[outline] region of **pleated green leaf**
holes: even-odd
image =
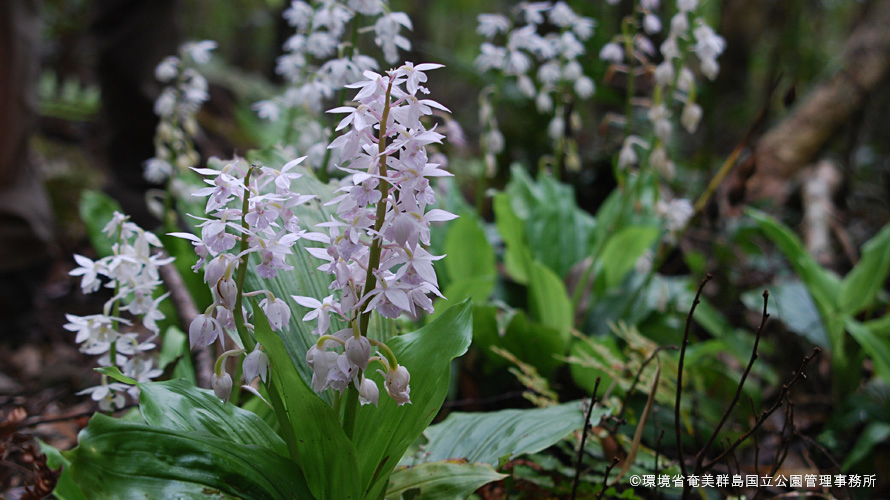
[[[222,439],[226,439],[244,445],[257,445],[287,458],[288,452],[285,443],[266,423],[255,414],[219,400],[212,391],[197,388],[183,380],[173,380],[165,382],[141,384],[140,409],[143,419],[151,426],[185,432],[206,432]]]
[[[386,500],[397,500],[406,497],[416,500],[461,500],[466,498],[481,486],[507,477],[507,475],[498,473],[488,464],[461,463],[455,462],[431,462],[395,470],[391,476],[388,489],[385,496]]]
[[[297,464],[263,448],[235,443],[204,432],[185,432],[158,428],[143,424],[126,422],[97,413],[79,435],[79,446],[66,454],[70,461],[73,478],[89,499],[200,499],[214,498],[269,499],[314,499]]]
[[[310,388],[299,375],[285,349],[282,341],[270,328],[261,308],[255,307],[256,314],[255,329],[257,340],[263,344],[269,357],[272,383],[268,391],[277,391],[284,408],[276,408],[276,413],[283,411],[291,427],[283,432],[290,431],[301,468],[314,495],[319,499],[344,500],[360,498],[360,486],[355,448],[342,429],[337,413]]]
[[[451,361],[466,352],[470,345],[472,334],[472,304],[468,299],[461,303],[451,307],[433,322],[417,331],[394,338],[387,343],[397,357],[400,365],[404,365],[410,372],[411,403],[400,407],[385,393],[382,377],[379,373],[366,373],[367,377],[375,381],[380,389],[379,408],[369,405],[358,408],[354,440],[358,451],[360,472],[364,490],[364,498],[375,499],[383,492],[389,475],[407,449],[429,425],[441,407],[449,387]]]
[[[429,427],[424,433],[429,441],[424,447],[424,460],[428,462],[452,459],[464,459],[470,462],[496,465],[502,457],[510,459],[523,454],[534,453],[548,448],[574,431],[583,428],[584,408],[580,400],[550,407],[520,410],[514,409],[483,413],[452,413],[441,423]],[[590,423],[595,426],[608,411],[597,407],[592,413]]]

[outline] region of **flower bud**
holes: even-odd
[[[600,51],[599,55],[600,59],[614,63],[622,63],[624,56],[624,51],[620,45],[614,42],[611,42],[604,45]]]
[[[267,377],[268,369],[268,356],[261,348],[261,346],[258,342],[252,352],[246,356],[243,362],[242,372],[244,380],[249,383],[258,375],[264,383]]]
[[[681,115],[681,123],[686,130],[690,133],[694,133],[697,128],[702,116],[702,110],[700,106],[692,102],[690,102],[685,105]]]
[[[233,383],[231,377],[227,372],[223,372],[221,376],[217,376],[214,372],[211,377],[211,385],[217,397],[224,402],[228,401],[231,395]]]
[[[371,346],[368,338],[363,336],[357,337],[353,336],[346,340],[345,345],[345,352],[349,362],[363,370],[367,368],[371,352]]]
[[[384,384],[388,394],[401,406],[407,403],[411,403],[409,395],[410,389],[409,385],[410,375],[408,371],[405,367],[400,365],[397,369],[387,371],[384,375],[385,380]]]
[[[359,400],[362,405],[369,404],[378,405],[379,393],[379,389],[375,382],[369,379],[362,377],[359,389]]]
[[[260,302],[260,306],[263,310],[269,322],[270,326],[273,331],[280,331],[289,323],[291,313],[289,308],[284,301],[273,298],[271,300],[267,298]]]
[[[216,290],[217,294],[223,306],[227,309],[234,310],[236,301],[237,300],[238,290],[237,285],[233,279],[229,278],[224,278],[217,281]]]
[[[196,316],[189,326],[189,337],[191,349],[198,345],[205,346],[212,344],[221,333],[221,328],[217,320],[204,314],[201,314]]]

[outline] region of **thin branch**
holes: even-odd
[[[730,447],[722,453],[702,467],[702,471],[708,471],[729,453],[737,447],[755,432],[767,419],[770,415],[776,411],[791,388],[799,379],[805,377],[803,371],[808,363],[815,357],[821,353],[821,349],[816,346],[811,354],[803,359],[797,371],[793,372],[793,376],[788,383],[784,384],[777,400],[769,409],[762,412],[752,428],[736,439]]]
[[[587,408],[585,413],[585,417],[580,444],[576,460],[576,466],[571,495],[571,499],[575,500],[580,478],[582,461],[585,443],[589,431],[590,425],[589,420],[597,400],[597,394],[601,378],[599,375],[596,379],[595,384],[590,403]]]
[[[621,459],[617,457],[613,457],[612,461],[607,467],[605,471],[601,490],[597,495],[597,500],[601,498],[606,490],[607,486],[608,477],[611,471],[621,460]]]
[[[662,428],[658,436],[656,443],[655,449],[654,470],[654,474],[658,474],[659,469],[658,465],[658,461],[660,453],[660,449],[661,443],[665,433],[665,429]]]
[[[740,398],[744,384],[758,356],[758,348],[761,337],[769,315],[767,310],[769,295],[768,289],[763,291],[763,308],[760,326],[756,332],[755,340],[750,359],[746,368],[743,373],[733,398],[731,402],[723,413],[721,419],[715,427],[708,440],[697,454],[696,459],[694,473],[700,472],[702,464],[706,455],[708,449],[717,437],[720,431]]]
[[[755,474],[759,476],[759,453],[760,449],[759,444],[758,434],[756,431],[753,435],[754,451],[754,468]],[[757,412],[754,403],[753,398],[749,398],[749,404],[750,402],[752,416],[755,422],[757,421]],[[728,444],[731,446],[731,440],[727,437]]]
[[[686,478],[687,474],[683,452],[681,431],[680,414],[682,391],[682,382],[683,370],[686,348],[689,341],[689,334],[694,312],[697,306],[700,302],[700,297],[704,287],[713,277],[709,272],[705,278],[701,281],[688,315],[685,326],[683,340],[680,349],[680,355],[678,365],[677,385],[675,405],[675,432],[676,444],[678,449],[679,461],[682,475]]]

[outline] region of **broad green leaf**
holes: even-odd
[[[319,499],[344,500],[361,498],[355,447],[343,431],[338,414],[310,388],[297,372],[280,339],[270,328],[261,308],[255,307],[256,320],[255,329],[257,340],[262,343],[268,356],[272,383],[268,391],[277,391],[294,440],[293,446],[297,448],[299,464],[314,495]]]
[[[775,243],[804,283],[823,317],[827,316],[829,312],[837,309],[836,294],[841,280],[833,273],[821,267],[808,253],[799,238],[787,227],[765,213],[752,209],[747,209],[746,213],[755,220],[763,232],[771,241]]]
[[[466,298],[471,298],[474,302],[485,303],[495,286],[496,277],[492,275],[484,275],[482,276],[470,276],[452,281],[446,288],[444,294],[448,301],[452,303],[458,303]],[[437,307],[444,302],[438,301]]]
[[[821,316],[805,286],[797,280],[774,283],[769,287],[770,296],[768,309],[771,319],[776,319],[782,321],[792,331],[824,349],[830,349],[828,337]],[[758,313],[762,312],[763,303],[762,290],[758,289],[743,293],[741,299],[748,309]],[[698,317],[699,310],[695,310]]]
[[[80,216],[86,227],[91,244],[96,251],[99,257],[104,257],[112,254],[112,246],[114,242],[108,235],[102,233],[102,229],[112,219],[114,211],[123,212],[117,201],[102,192],[91,190],[84,190],[81,196],[79,208]]]
[[[466,498],[481,486],[507,477],[507,475],[498,473],[488,464],[463,463],[443,461],[439,462],[425,463],[409,467],[399,468],[392,473],[385,497],[388,500],[397,500],[408,494],[407,498],[415,500],[461,500]]]
[[[59,474],[53,495],[58,500],[86,500],[86,497],[81,489],[74,481],[70,468],[71,462],[62,455],[58,449],[36,438],[40,447],[40,451],[46,455],[47,459],[47,466],[51,469],[57,470]]]
[[[883,422],[873,422],[868,424],[860,435],[841,467],[842,470],[848,471],[859,462],[868,456],[875,446],[885,442],[890,436],[890,424]]]
[[[531,253],[525,239],[524,223],[515,213],[510,204],[510,199],[506,193],[498,193],[493,199],[493,208],[495,215],[495,223],[498,231],[505,243],[504,262],[508,275],[517,282],[525,285],[528,281],[528,269],[532,260]]]
[[[460,217],[449,226],[445,244],[445,250],[447,257],[444,261],[444,266],[451,281],[473,277],[478,278],[496,275],[494,250],[487,239],[484,231],[475,215],[470,212],[463,212]]]
[[[185,285],[194,301],[199,311],[203,311],[212,303],[213,299],[210,289],[203,281],[203,272],[195,273],[192,267],[197,260],[194,247],[191,242],[185,239],[164,234],[158,234],[166,252],[175,259],[173,263],[182,278]]]
[[[262,448],[240,444],[202,432],[184,432],[121,421],[97,413],[80,435],[78,447],[65,454],[70,461],[73,478],[88,498],[149,498],[153,499],[184,498],[300,499],[313,498],[297,465],[288,459]]]
[[[871,305],[890,271],[890,223],[863,246],[862,257],[856,265],[842,281],[838,301],[840,310],[849,314],[854,314],[867,306]]]
[[[542,324],[558,330],[568,339],[569,331],[573,326],[573,313],[571,303],[564,285],[560,278],[551,270],[535,260],[530,267],[528,290],[529,296],[529,311],[533,317]]]
[[[598,268],[602,270],[602,275],[604,278],[603,285],[607,290],[619,284],[627,272],[634,268],[636,260],[655,243],[661,230],[655,226],[630,226],[621,229],[608,239],[598,257]]]
[[[544,376],[550,378],[562,363],[558,358],[564,355],[568,347],[568,337],[563,331],[534,322],[529,320],[524,311],[518,310],[507,325],[504,336],[497,339],[495,345],[509,351],[522,361],[532,365]],[[489,348],[485,350],[491,354],[492,358],[499,358],[504,361],[502,357],[492,354]]]
[[[385,393],[381,374],[374,372],[366,372],[365,376],[375,381],[380,389],[379,407],[368,405],[360,407],[357,412],[354,440],[358,451],[360,473],[365,498],[377,499],[385,487],[387,478],[409,446],[420,436],[434,418],[441,407],[449,387],[452,360],[466,352],[471,342],[472,316],[472,304],[467,300],[462,303],[451,307],[436,320],[417,331],[391,339],[387,344],[394,352],[400,365],[404,365],[410,372],[411,403],[400,407]]]
[[[221,402],[212,391],[198,388],[183,380],[173,380],[164,382],[141,384],[140,402],[139,409],[146,422],[151,426],[184,432],[206,432],[220,438],[245,445],[255,445],[274,452],[284,457],[288,456],[286,444],[264,421],[254,414],[230,404]]]
[[[885,330],[881,332],[875,331],[869,328],[862,323],[849,318],[846,322],[846,327],[850,334],[873,361],[876,373],[886,382],[890,383],[890,330]]]
[[[797,236],[788,228],[765,213],[749,208],[746,213],[755,220],[765,235],[777,245],[807,288],[823,320],[832,351],[832,361],[835,369],[847,373],[847,366],[850,360],[845,351],[843,319],[838,313],[837,292],[841,283],[838,276],[822,267],[810,256]]]
[[[187,335],[175,326],[170,326],[165,331],[159,354],[158,368],[165,369],[169,363],[174,362],[176,363],[172,373],[172,379],[182,378],[194,385],[196,382],[194,368],[192,362]]]
[[[549,267],[561,278],[567,274],[573,265],[590,255],[590,244],[595,226],[593,218],[577,206],[573,187],[561,183],[548,176],[541,176],[537,182],[533,181],[522,167],[514,166],[511,170],[511,180],[506,189],[510,204],[516,216],[525,222],[526,242],[534,258]]]
[[[518,310],[510,317],[501,336],[497,322],[497,309],[493,306],[476,306],[474,310],[474,324],[473,335],[475,348],[485,354],[487,361],[482,367],[488,373],[502,369],[510,365],[510,362],[490,349],[494,346],[507,350],[521,361],[532,365],[545,377],[551,376],[562,363],[558,358],[565,354],[567,347],[566,339],[559,330],[530,321],[524,311]]]
[[[520,455],[538,452],[555,444],[574,431],[583,428],[585,407],[580,400],[544,408],[519,410],[514,409],[483,413],[452,413],[443,422],[429,427],[424,433],[429,441],[424,447],[424,461],[429,462],[452,459],[465,459],[470,462],[496,465],[502,457],[510,460]],[[592,413],[590,423],[595,426],[609,410],[597,407]]]

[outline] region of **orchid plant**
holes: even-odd
[[[625,115],[610,115],[606,123],[621,125],[621,137],[612,150],[620,197],[607,201],[596,221],[575,206],[572,191],[542,169],[537,184],[515,166],[507,192],[492,197],[497,227],[503,240],[503,272],[496,268],[496,254],[480,219],[461,216],[444,247],[473,265],[466,272],[448,270],[442,294],[435,264],[446,256],[434,246],[436,225],[458,218],[443,207],[435,180],[449,175],[446,158],[435,148],[460,130],[446,107],[429,97],[428,74],[444,65],[406,62],[388,71],[358,49],[357,36],[369,32],[389,65],[411,46],[400,30],[413,27],[407,15],[375,0],[294,2],[283,13],[293,30],[276,69],[289,83],[286,92],[253,105],[261,119],[287,119],[288,137],[274,148],[281,162],[258,155],[200,165],[192,142],[197,126],[194,113],[207,96],[207,82],[193,69],[207,61],[213,42],[194,43],[158,66],[157,77],[170,85],[158,101],[159,126],[156,157],[146,163],[146,176],[168,182],[168,196],[189,208],[193,230],[167,233],[191,244],[197,259],[191,270],[203,276],[202,292],[211,298],[187,324],[188,346],[214,352],[210,392],[179,381],[151,383],[161,373],[148,355],[160,331],[158,268],[172,259],[149,251],[161,242],[118,214],[105,232],[117,240],[112,256],[95,261],[77,255],[83,291],[97,290],[102,274],[116,291],[100,316],[68,318],[86,352],[103,355],[103,385],[86,391],[108,411],[122,408],[124,391],[140,399],[139,415],[126,422],[97,415],[80,437],[80,446],[68,454],[75,482],[87,493],[109,497],[124,491],[149,494],[159,488],[189,497],[308,498],[399,498],[424,473],[444,488],[456,480],[462,494],[505,476],[493,469],[507,457],[539,451],[594,423],[609,410],[572,403],[560,405],[532,367],[516,362],[546,397],[528,398],[543,407],[515,418],[521,423],[548,422],[534,446],[519,442],[498,426],[507,416],[460,417],[429,428],[449,391],[451,361],[468,350],[476,315],[501,338],[505,329],[539,347],[542,373],[569,355],[572,334],[583,328],[587,304],[630,281],[639,294],[648,284],[625,279],[632,271],[651,276],[656,242],[676,243],[694,212],[691,203],[666,190],[675,166],[669,153],[676,120],[691,134],[701,119],[694,71],[714,79],[724,42],[696,13],[697,0],[680,0],[665,10],[658,0],[638,0],[614,37],[596,51],[592,45],[595,23],[563,2],[521,2],[511,13],[479,15],[477,33],[485,39],[475,62],[479,73],[496,73],[544,114],[555,154],[542,161],[555,173],[580,170],[584,159],[574,135],[582,129],[580,104],[595,96],[594,76],[585,74],[584,55],[598,53],[608,76],[627,74]],[[466,464],[447,463],[446,445],[462,420],[486,423],[489,434],[510,445],[506,455],[457,442],[480,460]],[[496,118],[497,87],[490,86],[480,93],[481,149],[490,177],[505,146]],[[528,311],[510,310],[503,329],[496,319],[506,304],[488,299],[500,274],[528,287]],[[396,319],[419,320],[440,310],[426,326],[409,334],[390,335]],[[149,338],[121,332],[122,310],[140,316]],[[637,97],[633,79],[652,74],[653,94]],[[453,289],[474,297],[478,304],[443,302]],[[200,175],[204,184],[186,194],[182,177]],[[649,37],[671,27],[658,53]],[[428,440],[423,451],[407,454],[423,432]],[[112,480],[101,473],[110,464],[122,464]],[[564,277],[579,275],[573,292],[564,285]],[[337,118],[328,130],[320,111]],[[658,13],[676,11],[668,24]],[[630,202],[646,199],[644,210]]]
[[[346,175],[334,195],[321,206],[315,194],[304,194],[294,186],[312,174],[301,165],[305,158],[292,159],[279,169],[233,160],[219,168],[193,168],[208,184],[192,193],[205,201],[194,233],[171,233],[192,243],[198,259],[193,269],[203,274],[213,302],[190,322],[188,337],[192,348],[219,345],[212,375],[213,396],[177,382],[149,384],[121,372],[108,373],[122,389],[127,382],[142,390],[140,409],[146,424],[136,428],[101,416],[94,418],[71,455],[74,475],[82,489],[99,494],[114,491],[115,485],[93,480],[94,453],[106,432],[199,431],[209,438],[233,440],[232,429],[254,436],[244,441],[232,452],[244,465],[278,460],[291,474],[284,483],[274,485],[275,497],[316,498],[376,498],[384,491],[397,460],[429,424],[446,395],[451,359],[465,352],[469,343],[471,317],[467,305],[454,307],[425,329],[385,341],[372,329],[374,314],[386,319],[434,312],[430,295],[441,297],[432,263],[442,258],[427,251],[433,223],[456,217],[442,209],[427,209],[437,201],[430,180],[451,174],[431,161],[426,147],[444,140],[428,120],[433,111],[447,112],[447,108],[425,96],[427,73],[442,65],[406,63],[383,74],[367,71],[362,81],[347,86],[356,90],[354,105],[337,107],[330,112],[347,114],[337,127],[342,133],[329,147],[338,151],[339,167]],[[322,261],[319,271],[331,277],[326,298],[322,288],[283,291],[275,279],[294,270],[295,262],[315,257]],[[230,373],[229,358],[238,358],[244,388],[273,410],[280,437],[255,416],[226,403],[235,393],[237,373]],[[303,360],[291,357],[283,341],[306,330],[291,323],[291,307],[309,307],[303,321],[315,321],[314,338]],[[199,444],[180,434],[185,448],[168,449],[176,439],[163,441],[160,454],[175,462]],[[311,210],[310,203],[326,215],[319,232],[309,231],[301,214]],[[94,288],[96,266],[84,260],[76,273],[85,275],[85,287]],[[262,488],[273,473],[264,472],[259,480],[246,467],[235,475]],[[213,420],[185,417],[182,408],[196,406],[216,416]],[[230,476],[211,485],[241,497]],[[179,408],[177,419],[153,418],[160,407]],[[268,287],[246,288],[248,273],[267,281]],[[312,379],[304,379],[295,363],[308,363]],[[193,488],[180,477],[169,481],[186,492]],[[379,399],[381,381],[389,401]],[[390,429],[392,420],[401,422],[397,430]],[[313,394],[333,391],[333,398]],[[330,331],[334,323],[347,327]]]

